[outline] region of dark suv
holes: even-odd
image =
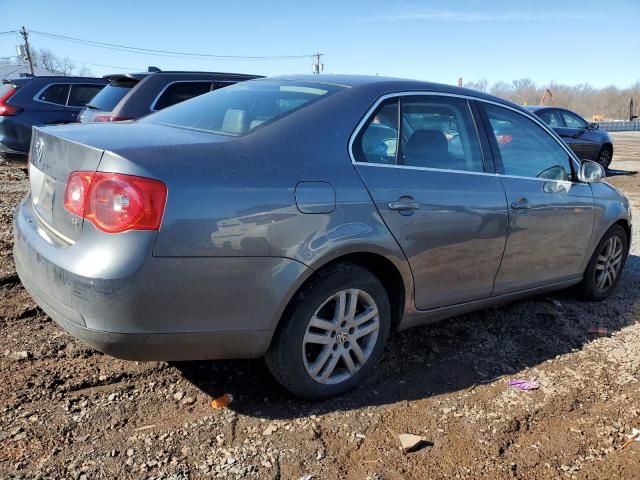
[[[12,80],[3,80],[0,86],[0,153],[26,153],[29,149],[31,138],[32,127],[37,126],[68,123],[75,122],[79,113],[89,100],[95,96],[107,83],[106,79],[100,78],[49,76],[29,77]]]
[[[254,75],[229,73],[162,71],[150,71],[142,73],[119,74],[104,76],[109,84],[88,103],[78,119],[81,123],[100,122],[106,122],[137,119],[150,113],[222,87],[234,84],[240,81],[248,80],[261,77]]]

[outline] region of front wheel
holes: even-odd
[[[577,287],[579,295],[587,300],[594,301],[601,301],[607,298],[611,294],[618,282],[627,257],[629,245],[626,231],[619,225],[614,225],[606,233],[598,245],[587,267],[582,281]]]
[[[611,162],[613,154],[611,146],[604,145],[601,149],[598,155],[597,161],[607,172]]]
[[[364,379],[381,357],[390,329],[390,305],[387,293],[379,279],[369,271],[357,265],[342,264],[329,267],[319,273],[296,295],[284,316],[265,357],[268,368],[274,376],[283,386],[294,394],[305,399],[316,400],[339,395],[351,389]]]

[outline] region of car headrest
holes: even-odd
[[[428,166],[429,163],[437,163],[447,156],[448,152],[448,142],[446,136],[440,130],[430,129],[422,129],[414,132],[409,139],[405,147],[405,163],[409,165]]]
[[[234,134],[241,134],[246,131],[247,119],[247,112],[243,110],[235,109],[228,109],[225,113],[223,118],[222,127],[222,131],[227,133]]]

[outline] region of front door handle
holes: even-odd
[[[531,204],[525,199],[521,199],[519,200],[511,203],[511,208],[515,210],[526,210],[531,208]]]
[[[404,211],[411,210],[416,210],[420,208],[419,202],[411,201],[395,201],[389,203],[388,206],[390,210]]]

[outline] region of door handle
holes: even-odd
[[[531,204],[525,199],[522,199],[511,203],[511,208],[515,210],[526,210],[531,208]]]
[[[390,210],[404,211],[411,210],[416,210],[420,208],[419,202],[411,201],[395,201],[389,203],[388,206]]]

